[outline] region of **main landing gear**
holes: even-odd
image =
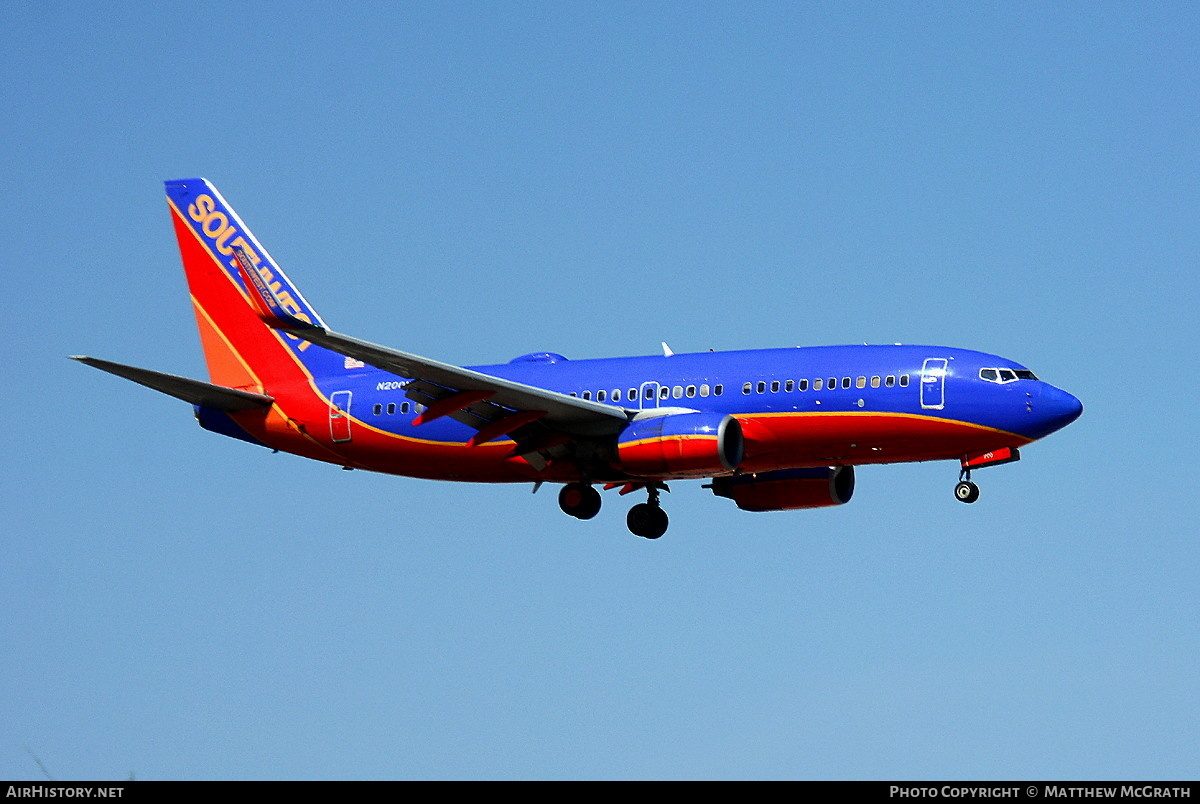
[[[601,508],[601,498],[599,492],[589,484],[578,482],[568,484],[559,492],[558,501],[561,509],[564,513],[582,520],[587,520],[596,516]]]
[[[649,539],[659,539],[666,531],[669,524],[669,519],[665,511],[660,507],[659,500],[660,489],[656,484],[648,487],[649,498],[648,502],[635,505],[630,510],[627,516],[627,527],[635,535]]]
[[[630,510],[627,516],[627,526],[634,535],[649,539],[658,539],[666,532],[669,522],[668,516],[659,505],[660,490],[666,489],[665,485],[654,483],[645,486],[649,496],[648,502],[635,505]],[[599,492],[589,484],[584,482],[573,482],[564,486],[557,497],[562,512],[581,520],[586,520],[596,517],[601,507],[601,498]],[[627,486],[621,493],[634,490],[638,486]]]

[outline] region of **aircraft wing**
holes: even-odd
[[[444,389],[458,395],[464,406],[484,401],[517,411],[543,411],[542,420],[565,431],[581,435],[596,435],[619,432],[629,423],[630,417],[624,408],[591,401],[505,379],[374,344],[324,329],[307,326],[303,329],[279,327],[315,344],[410,380],[409,388],[420,390],[438,400],[445,397],[435,389]],[[479,397],[468,403],[470,397]]]
[[[242,249],[235,248],[239,271],[260,318],[270,327],[292,334],[314,344],[409,380],[404,387],[409,398],[427,407],[417,420],[418,425],[446,415],[479,431],[472,445],[507,436],[518,444],[513,454],[521,456],[536,466],[569,450],[569,441],[616,434],[625,428],[638,411],[586,400],[374,344],[334,332],[293,315],[253,267]]]

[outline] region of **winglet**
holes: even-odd
[[[302,320],[290,312],[278,296],[257,271],[243,248],[234,246],[233,251],[236,259],[238,271],[248,291],[251,303],[262,320],[273,328],[294,331],[312,330],[319,328],[310,322]]]

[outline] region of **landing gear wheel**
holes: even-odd
[[[978,486],[974,483],[969,481],[960,481],[955,488],[955,497],[960,501],[966,503],[973,503],[978,500],[980,493]]]
[[[563,487],[558,496],[558,501],[561,509],[564,513],[582,520],[590,519],[596,516],[601,507],[601,498],[599,493],[590,485],[583,483],[571,483]]]
[[[630,531],[635,535],[649,539],[658,539],[666,532],[669,522],[666,512],[658,506],[648,503],[641,503],[632,507],[627,516],[627,524]]]

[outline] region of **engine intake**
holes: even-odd
[[[732,499],[740,509],[750,511],[775,511],[825,507],[844,504],[853,496],[855,481],[853,466],[839,466],[808,469],[781,470],[731,477],[714,478],[710,487],[714,494]]]
[[[744,452],[744,441],[740,423],[732,416],[717,413],[696,412],[674,414],[634,421],[617,438],[617,464],[621,470],[638,477],[658,478],[711,476],[733,471],[741,462]]]

